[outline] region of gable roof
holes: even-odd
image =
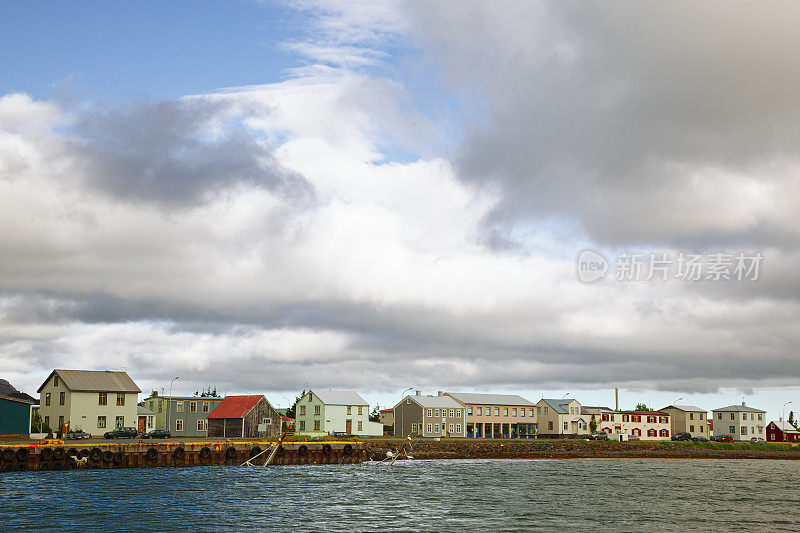
[[[695,406],[689,405],[669,405],[661,409],[662,411],[666,409],[670,409],[670,408],[682,411],[689,412],[701,412],[705,413],[706,410]]]
[[[137,406],[137,415],[153,415],[156,414],[152,411],[142,406]]]
[[[777,428],[783,432],[791,433],[790,432],[796,433],[800,433],[800,430],[799,430],[790,424],[786,421],[781,422],[777,421],[771,421],[770,424],[774,424]]]
[[[9,396],[5,395],[0,395],[0,399],[6,400],[13,401],[30,405],[34,405],[38,404],[38,401],[33,401],[22,398]]]
[[[463,408],[463,406],[453,398],[449,396],[415,395],[406,396],[403,400],[410,399],[419,405],[424,408]]]
[[[730,406],[718,408],[713,410],[715,412],[744,412],[765,413],[765,411],[744,405],[735,404]]]
[[[607,410],[602,414],[628,414],[635,415],[654,416],[667,417],[671,416],[669,413],[661,411],[654,411],[650,410],[646,411],[626,410]]]
[[[518,395],[496,394],[468,393],[459,393],[447,392],[448,395],[465,404],[481,404],[504,405],[512,405],[516,406],[520,405],[531,406],[535,406],[535,404],[524,398]]]
[[[111,392],[140,393],[141,391],[125,371],[117,371],[73,370],[55,369],[51,373],[36,392],[40,392],[56,373],[67,388],[73,392]]]
[[[264,396],[262,395],[245,395],[241,396],[226,396],[220,404],[216,406],[206,418],[213,419],[242,418],[254,408]]]
[[[562,399],[543,399],[539,400],[545,402],[553,409],[560,414],[568,414],[568,412],[563,406],[571,403],[577,400],[568,398]]]
[[[313,393],[321,402],[327,405],[369,405],[356,391],[345,391],[323,390],[320,391],[312,390],[308,393]]]

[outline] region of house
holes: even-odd
[[[40,396],[40,414],[44,423],[54,430],[59,430],[68,422],[70,431],[81,430],[95,436],[100,436],[112,429],[122,427],[136,427],[138,422],[137,407],[138,395],[141,391],[125,371],[68,370],[55,369],[38,389]]]
[[[31,427],[31,418],[35,401],[21,398],[0,395],[0,435],[22,434],[26,435],[30,434]]]
[[[390,408],[388,409],[383,409],[379,411],[379,422],[385,426],[394,426],[394,409]]]
[[[154,429],[155,429],[155,413],[148,409],[139,405],[137,408],[137,419],[138,417],[137,431],[141,434],[146,433]]]
[[[428,395],[422,395],[420,391],[415,391],[415,394],[404,397],[394,408],[395,423],[394,430],[394,435],[429,437],[466,437],[465,407],[453,398],[440,393],[436,396]]]
[[[581,415],[588,418],[588,426],[591,433],[592,424],[591,423],[593,419],[595,422],[595,432],[599,428],[602,412],[613,411],[609,407],[603,406],[591,406],[581,405]]]
[[[767,425],[766,432],[766,441],[771,442],[790,442],[800,440],[800,431],[795,427],[785,421],[780,420],[778,421],[772,421]]]
[[[286,430],[288,430],[293,433],[295,426],[295,419],[288,416],[289,409],[285,408],[276,408],[276,410],[280,416],[282,421],[282,427]]]
[[[576,399],[541,399],[536,405],[536,409],[539,435],[550,437],[577,435],[586,435],[590,433],[589,426],[590,416],[582,414],[581,405]]]
[[[739,405],[733,405],[712,410],[714,421],[714,436],[731,435],[735,441],[749,441],[753,436],[762,438],[766,440],[766,434],[765,411],[747,406],[744,401]]]
[[[368,436],[383,436],[383,424],[369,421],[369,405],[356,391],[310,390],[295,405],[296,413],[295,432],[299,434],[318,436],[326,435],[336,432],[342,432],[349,435]]]
[[[207,437],[207,417],[224,399],[220,397],[186,396],[175,396],[167,397],[159,396],[157,391],[153,391],[150,397],[144,400],[144,406],[155,413],[155,429],[161,429],[169,431],[172,436],[197,437]]]
[[[670,414],[671,433],[673,436],[679,433],[690,433],[692,437],[703,437],[708,438],[709,434],[707,428],[707,411],[699,407],[688,405],[670,405],[659,410]]]
[[[671,440],[671,434],[670,416],[667,412],[659,411],[609,411],[602,412],[598,428],[599,430],[608,433],[610,438],[617,440],[614,436],[621,435],[628,435],[619,440],[625,440],[629,437],[641,440]]]
[[[213,438],[275,438],[281,434],[281,419],[278,413],[263,395],[245,395],[243,396],[226,396],[207,416],[207,427],[208,437]]]
[[[466,436],[472,438],[522,438],[534,437],[537,431],[536,404],[518,395],[467,393],[452,393],[448,392],[444,394],[453,398],[465,408],[466,414],[465,422],[466,426]]]

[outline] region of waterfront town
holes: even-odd
[[[19,391],[6,381],[0,379],[0,439],[16,436],[74,438],[159,437],[203,439],[274,439],[284,432],[307,437],[343,436],[359,438],[394,436],[417,439],[584,439],[626,441],[653,441],[790,442],[800,439],[792,411],[787,419],[768,420],[764,410],[744,404],[708,407],[682,404],[667,405],[656,409],[640,404],[634,410],[620,409],[617,395],[614,407],[583,404],[579,398],[542,398],[537,401],[509,394],[439,391],[429,394],[409,389],[395,406],[383,410],[371,405],[357,391],[314,389],[302,392],[290,408],[274,408],[264,394],[218,396],[212,388],[189,396],[155,391],[145,394],[126,371],[54,369],[33,396]]]

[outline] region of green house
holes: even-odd
[[[31,421],[32,407],[36,403],[28,400],[6,396],[0,396],[0,435],[17,434],[29,434]]]

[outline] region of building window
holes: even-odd
[[[320,420],[315,420],[314,423],[314,429],[315,431],[319,431],[320,429]]]
[[[406,398],[406,404],[409,405],[410,405],[411,401],[410,403],[410,398]]]
[[[732,435],[736,433],[736,429],[735,426],[729,426],[729,434],[731,434]]]
[[[449,415],[451,418],[455,416],[454,409],[450,409],[449,411]]]
[[[176,419],[176,423],[175,430],[181,432],[179,431],[183,431],[184,426],[183,419]]]
[[[118,406],[124,406],[125,404],[125,394],[123,393],[117,393],[116,404]]]
[[[352,408],[351,406],[347,406],[346,411],[346,412],[348,415],[352,414],[351,411],[352,413]]]
[[[197,431],[201,432],[207,430],[206,424],[208,420],[203,419],[199,419],[198,421],[197,419]]]
[[[45,406],[50,406],[51,404],[51,392],[50,394],[49,392],[45,394]]]
[[[181,413],[183,412],[184,402],[182,401],[177,401],[176,404],[176,411],[177,413]]]
[[[482,414],[482,407],[478,406],[477,408],[476,406],[476,414],[477,416],[481,416]]]
[[[202,408],[202,412],[204,413],[208,413],[210,409],[210,407],[209,402],[203,402]]]
[[[699,428],[699,432],[702,433],[704,432],[704,427],[701,425]]]
[[[361,421],[357,421],[358,431],[363,431],[363,422]]]
[[[763,433],[764,429],[764,427],[762,426],[758,426],[758,434]]]
[[[65,392],[61,391],[59,395],[59,405],[65,405]]]
[[[689,432],[690,430],[690,434],[691,433],[695,432],[695,427],[694,425],[690,425]]]
[[[302,416],[306,414],[306,407],[305,405],[301,405],[300,407],[299,405],[299,414]]]
[[[622,421],[625,422],[629,422],[630,420],[630,415],[624,414],[623,415]]]
[[[50,417],[49,416],[45,416],[44,418],[44,422],[45,426],[49,426]]]
[[[496,407],[494,408],[495,416],[500,416],[500,411],[499,407]]]
[[[313,397],[312,393],[310,391],[308,394],[308,402],[311,402]]]
[[[163,402],[162,400],[158,400],[158,413],[161,413],[163,410]]]
[[[734,414],[735,413],[730,413],[730,420],[734,420],[735,419]]]
[[[427,415],[428,417],[432,417],[432,409],[428,408],[430,409],[427,409]]]
[[[454,431],[454,425],[455,424],[451,423],[449,425],[449,432],[452,434]]]
[[[563,425],[564,432],[567,432],[568,430],[568,422],[564,422]]]
[[[56,388],[59,384],[59,379],[58,375],[55,375],[53,381],[54,388],[55,386]]]
[[[468,406],[467,409],[467,415],[473,415],[473,408],[472,406]]]
[[[412,433],[416,433],[417,424],[416,423],[412,423],[411,426],[411,431]]]
[[[460,434],[462,430],[461,429],[461,424],[456,424],[455,427],[455,432],[458,434]]]
[[[305,421],[301,420],[297,423],[299,424],[299,429],[302,431],[306,430],[305,429]]]
[[[358,409],[358,415],[362,415],[363,413],[362,409],[364,408],[361,406],[359,406]]]
[[[548,415],[548,406],[544,406],[544,414],[547,415]]]
[[[97,428],[106,428],[106,416],[98,416],[97,421]]]
[[[722,420],[723,416],[722,418],[722,413],[718,413],[717,416],[718,420]]]
[[[512,408],[512,416],[517,416],[517,408]]]
[[[440,432],[439,425],[440,427],[439,423],[435,423],[434,426],[434,433],[438,434]]]
[[[647,437],[653,437],[657,436],[657,433],[655,429],[648,429],[647,435],[649,436]]]
[[[124,416],[117,416],[115,422],[115,427],[118,428],[122,428],[124,425]]]
[[[689,418],[690,420],[694,420],[694,413],[689,413]]]
[[[107,393],[105,392],[102,392],[98,393],[98,405],[107,405]]]
[[[439,409],[434,409],[434,415],[435,417],[439,417],[440,415]]]
[[[763,416],[762,414],[758,414],[758,421],[762,421],[762,416]]]
[[[432,433],[432,424],[428,423],[426,427],[427,429],[427,433]]]
[[[524,408],[520,409],[520,415],[521,417],[525,417],[526,415],[526,410],[527,409]]]
[[[548,430],[551,431],[553,430],[553,421],[548,421]]]
[[[58,430],[60,431],[64,424],[64,416],[62,415],[60,416],[59,417],[59,421]]]
[[[197,402],[195,401],[190,401],[189,406],[189,412],[192,413],[196,413],[197,411]]]
[[[272,421],[271,418],[267,417],[263,417],[262,420],[262,424],[272,425]]]
[[[319,405],[315,405],[314,408],[314,415],[319,416],[321,413],[321,406]]]
[[[457,409],[456,412],[456,417],[460,418],[462,415],[462,411],[461,409]]]
[[[509,412],[509,410],[506,406],[506,408],[503,408],[503,416],[508,416]]]
[[[660,432],[660,436],[663,437],[668,437],[669,435],[669,431],[666,429],[661,429]]]
[[[745,426],[741,426],[741,435],[744,436],[748,434],[747,427]]]
[[[529,416],[532,417],[534,417],[534,408],[530,408],[529,412]]]

